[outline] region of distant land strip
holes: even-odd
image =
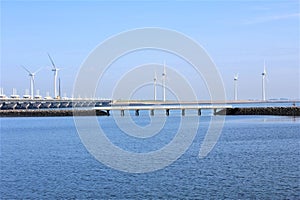
[[[216,115],[270,115],[289,116],[300,116],[300,107],[294,107],[296,106],[292,107],[259,107],[239,108],[227,108],[217,112]]]

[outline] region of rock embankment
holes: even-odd
[[[44,110],[40,109],[38,110],[0,110],[0,117],[48,117],[67,116],[96,116],[94,115],[100,116],[107,115],[107,113],[103,111],[97,110],[76,110],[74,113],[73,110],[50,110],[48,109]]]
[[[224,109],[216,113],[216,115],[271,115],[290,116],[300,116],[300,107],[251,107],[249,108],[230,108]]]

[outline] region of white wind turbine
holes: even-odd
[[[262,100],[265,101],[266,99],[266,78],[267,72],[266,71],[265,60],[264,62],[264,71],[262,73]]]
[[[60,69],[56,67],[53,60],[49,54],[48,52],[48,56],[51,62],[53,68],[51,69],[54,73],[54,98],[57,98],[57,82],[58,72]]]
[[[238,99],[238,75],[237,73],[234,77],[234,100],[237,101]]]
[[[166,68],[165,63],[164,61],[164,66],[162,75],[162,79],[163,93],[163,101],[166,101]]]
[[[157,76],[155,71],[154,80],[153,78],[154,84],[154,101],[158,100],[157,99],[156,90],[157,80]]]
[[[35,77],[36,73],[37,73],[43,68],[41,68],[34,72],[29,71],[28,69],[23,66],[22,67],[23,69],[28,72],[28,73],[30,77],[30,91],[31,99],[35,98],[34,97],[35,81]]]

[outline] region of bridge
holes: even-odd
[[[180,110],[184,117],[186,110],[197,110],[199,115],[201,115],[201,110],[205,109],[209,109],[214,111],[214,115],[217,111],[235,107],[235,104],[251,104],[266,103],[287,103],[292,105],[296,105],[300,103],[300,100],[285,100],[263,101],[265,102],[251,100],[235,101],[207,101],[187,102],[165,101],[141,100],[121,100],[115,101],[108,99],[81,99],[77,98],[59,99],[42,99],[0,98],[0,110],[42,110],[66,110],[74,108],[84,110],[95,110],[104,114],[110,115],[110,111],[120,111],[120,115],[124,116],[126,110],[132,110],[138,116],[142,110],[148,110],[153,117],[155,110],[164,110],[167,117],[170,113],[170,110]]]
[[[140,116],[139,115],[140,110],[149,110],[151,116],[155,116],[154,115],[155,110],[165,110],[166,117],[167,116],[169,116],[170,112],[170,110],[181,110],[182,117],[183,115],[184,117],[186,109],[187,110],[197,110],[200,117],[201,113],[201,109],[209,109],[214,110],[214,115],[218,110],[222,109],[231,108],[233,107],[230,105],[201,105],[197,104],[191,105],[193,104],[184,105],[178,104],[175,104],[171,105],[127,105],[107,106],[95,107],[94,110],[98,110],[106,112],[108,116],[110,115],[110,111],[116,111],[116,110],[120,111],[120,115],[123,116],[125,115],[125,110],[134,110],[136,116]]]

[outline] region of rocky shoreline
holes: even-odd
[[[106,112],[98,110],[76,110],[74,113],[72,109],[68,110],[62,110],[56,109],[58,110],[42,109],[37,109],[35,110],[0,110],[0,117],[46,117],[73,116],[106,116],[107,114]]]
[[[224,109],[218,112],[216,112],[216,115],[270,115],[289,116],[300,116],[300,107],[251,107],[247,108],[230,108]]]

